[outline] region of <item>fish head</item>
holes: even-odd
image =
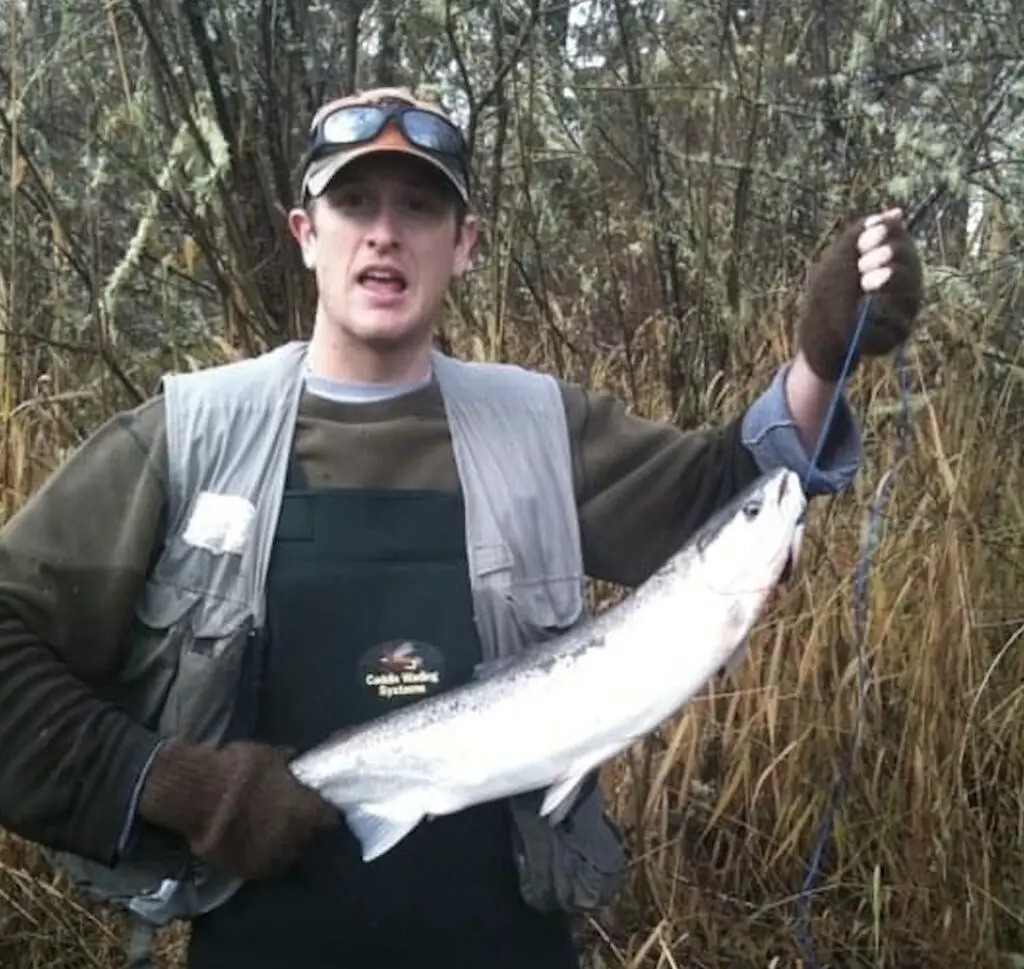
[[[748,630],[774,589],[795,567],[802,546],[807,500],[797,474],[786,468],[762,475],[713,516],[699,532],[694,544],[698,571],[714,595],[726,597],[739,625]]]

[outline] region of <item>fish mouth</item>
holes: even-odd
[[[787,504],[791,505],[795,501],[799,501],[799,508],[792,525],[789,544],[779,577],[779,584],[788,583],[793,577],[800,557],[807,516],[807,502],[794,473],[789,472],[783,475],[778,491],[777,500],[780,507],[784,509]],[[796,488],[799,493],[795,494],[791,493],[791,488]]]
[[[780,575],[779,583],[788,583],[793,577],[800,557],[804,535],[806,510],[799,515]]]

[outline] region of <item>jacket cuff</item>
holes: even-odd
[[[133,843],[137,829],[139,800],[143,789],[154,761],[166,741],[162,740],[155,745],[139,771],[134,784],[116,848],[115,863],[120,861]]]
[[[862,442],[856,419],[844,394],[840,396],[824,446],[812,473],[808,476],[811,457],[803,445],[785,397],[785,380],[791,366],[791,361],[778,369],[765,392],[752,404],[743,417],[741,428],[742,442],[752,455],[760,471],[765,474],[782,466],[794,470],[806,484],[807,497],[842,492],[851,484],[862,463]]]
[[[160,742],[159,738],[144,728],[135,724],[112,740],[110,746],[117,749],[104,779],[89,788],[83,798],[90,803],[74,810],[71,825],[72,834],[61,848],[111,867],[117,866],[131,842],[137,810],[136,803],[142,788],[142,780]]]

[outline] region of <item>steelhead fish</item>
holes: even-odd
[[[773,590],[796,560],[802,541],[806,500],[796,473],[780,469],[759,478],[706,522],[676,554],[621,602],[579,627],[514,657],[500,660],[475,680],[337,734],[291,762],[292,773],[342,811],[368,862],[390,850],[425,818],[454,813],[475,804],[545,788],[541,814],[556,824],[571,804],[586,775],[675,715],[715,674],[736,664],[745,652],[746,640]]]

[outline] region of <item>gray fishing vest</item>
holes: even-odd
[[[129,713],[161,733],[215,744],[223,740],[232,718],[243,653],[265,622],[264,584],[276,528],[303,381],[307,344],[295,341],[256,358],[186,374],[168,375],[164,380],[169,470],[167,539],[137,605],[134,647],[116,699]],[[466,510],[466,540],[473,601],[485,662],[498,661],[566,630],[588,617],[568,433],[560,391],[552,378],[509,365],[462,362],[435,352],[432,365],[443,397]],[[524,901],[538,909],[592,910],[610,902],[621,882],[625,856],[617,833],[604,814],[598,786],[588,784],[568,817],[555,828],[536,814],[543,792],[511,798],[513,845]],[[115,869],[65,853],[50,856],[82,888],[135,914],[135,931],[129,948],[132,966],[150,966],[152,929],[175,919],[188,919],[223,904],[239,884],[170,849],[154,834],[141,830]]]

